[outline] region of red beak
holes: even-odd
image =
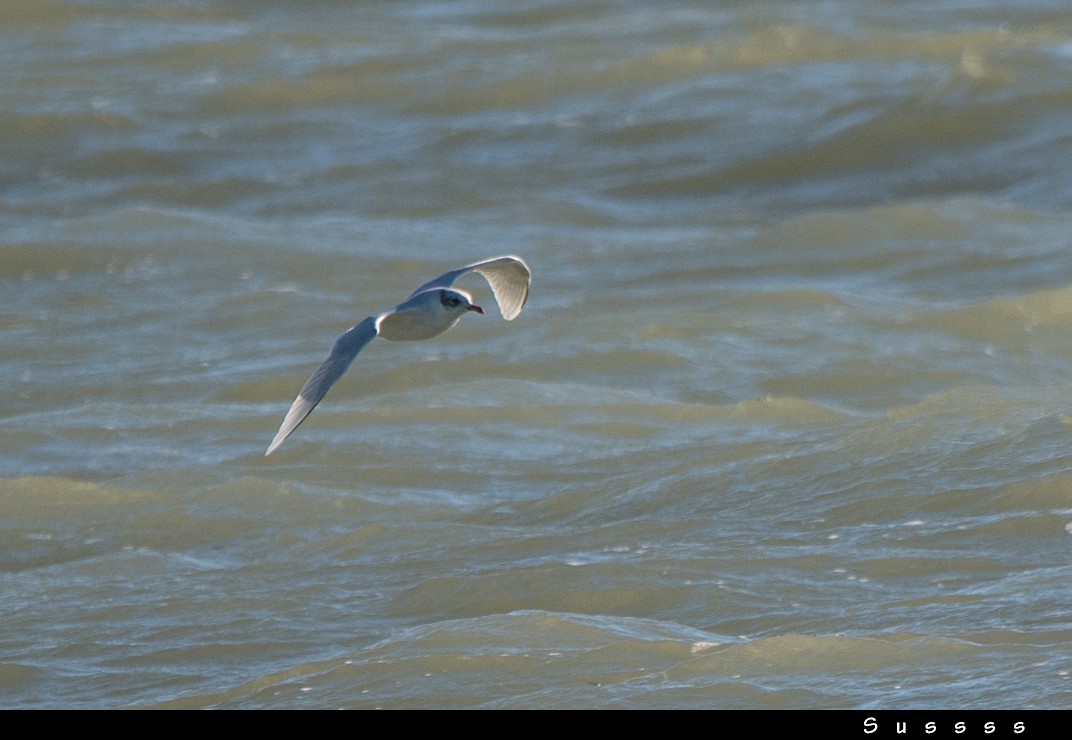
[[[473,311],[478,313],[482,315],[486,312],[479,306],[475,304],[472,304],[467,307],[467,311]]]

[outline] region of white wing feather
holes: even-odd
[[[328,391],[347,370],[357,355],[378,333],[378,325],[379,317],[369,317],[347,331],[337,339],[329,356],[313,373],[302,388],[285,417],[277,433],[265,452],[265,456],[269,455],[282,444],[285,440],[304,420],[323,398]]]
[[[503,256],[467,265],[448,272],[421,286],[410,297],[429,289],[451,287],[458,278],[469,272],[478,272],[486,279],[493,292],[504,320],[512,320],[519,315],[527,299],[532,272],[521,258],[514,256]]]

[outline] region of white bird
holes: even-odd
[[[469,272],[479,272],[489,283],[504,320],[511,321],[519,315],[527,299],[531,273],[525,262],[517,256],[501,256],[452,270],[421,286],[404,301],[393,309],[377,316],[371,316],[352,327],[337,339],[329,356],[312,374],[292,404],[275,436],[265,452],[265,457],[275,451],[313,410],[339,378],[344,374],[360,351],[377,336],[394,341],[424,340],[440,335],[456,324],[463,314],[472,311],[484,315],[484,310],[473,302],[472,295],[451,287],[457,279]]]

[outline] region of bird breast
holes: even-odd
[[[453,326],[460,319],[461,313],[449,313],[441,311],[433,311],[412,309],[410,310],[397,310],[386,315],[381,320],[379,326],[379,336],[385,339],[393,341],[412,341],[429,339],[443,333]]]

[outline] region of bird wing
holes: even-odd
[[[410,297],[427,290],[452,286],[457,279],[468,272],[474,271],[479,273],[486,279],[494,294],[504,320],[512,320],[519,315],[527,299],[531,275],[530,269],[521,258],[514,256],[503,256],[471,264],[448,272],[421,286]]]
[[[345,373],[358,353],[373,339],[377,336],[380,317],[369,317],[348,330],[337,339],[329,356],[313,373],[302,388],[286,415],[278,431],[265,452],[265,456],[270,455],[304,420],[313,410],[339,378]]]

